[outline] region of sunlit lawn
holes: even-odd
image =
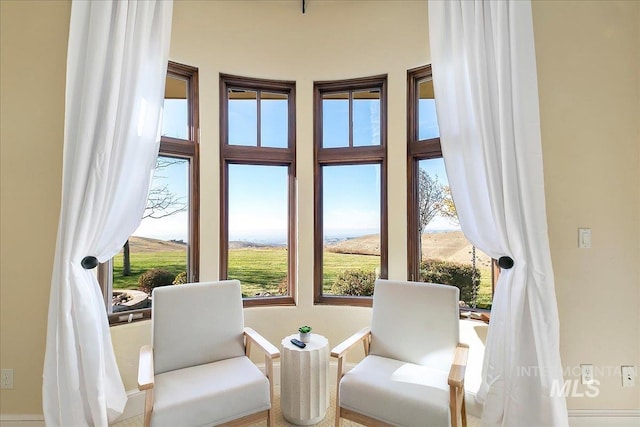
[[[268,292],[272,295],[278,295],[278,286],[287,276],[287,263],[288,252],[284,247],[278,248],[269,247],[259,249],[251,248],[233,249],[229,251],[228,258],[228,277],[231,279],[237,279],[241,282],[243,295],[250,297],[260,293]]]
[[[247,296],[254,296],[259,293],[267,292],[273,295],[278,295],[279,284],[287,277],[287,249],[270,247],[268,248],[250,248],[234,249],[229,251],[228,278],[241,280],[243,294]],[[114,259],[113,289],[135,289],[139,286],[137,282],[139,275],[150,269],[159,267],[167,270],[176,275],[186,270],[186,251],[173,251],[169,252],[155,252],[131,253],[131,276],[122,276],[122,269],[123,261],[122,254],[118,254]],[[331,287],[340,272],[353,269],[376,270],[379,266],[379,256],[346,254],[324,251],[324,268],[323,293],[331,294]],[[477,306],[482,307],[491,302],[491,268],[480,268],[481,280]]]
[[[488,304],[491,304],[492,300],[492,283],[491,268],[483,267],[479,268],[481,276],[480,285],[477,298],[477,304],[478,308],[486,308]]]
[[[186,251],[156,252],[146,252],[136,253],[132,251],[130,255],[131,276],[122,276],[123,266],[123,256],[121,252],[113,258],[113,289],[136,289],[138,286],[138,277],[146,271],[155,268],[162,268],[167,270],[176,275],[186,270]]]
[[[283,248],[270,248],[248,249],[244,248],[230,250],[228,260],[228,277],[240,280],[244,294],[250,297],[262,292],[267,292],[273,295],[278,295],[278,286],[287,277],[287,250]],[[332,283],[340,272],[349,269],[360,269],[375,270],[379,265],[379,256],[343,254],[330,252],[325,252],[324,273],[324,292],[329,294]]]

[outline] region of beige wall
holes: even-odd
[[[0,239],[0,367],[14,369],[14,390],[0,390],[0,413],[41,414],[41,390],[49,291],[55,246],[61,189],[66,51],[69,24],[70,2],[34,2],[0,1]]]
[[[640,2],[536,2],[533,9],[537,52],[548,215],[561,323],[563,365],[571,367],[585,362],[600,366],[640,365],[640,314],[636,306],[640,296],[640,149],[639,50]],[[314,307],[312,303],[312,81],[389,74],[389,135],[390,277],[405,278],[406,262],[406,149],[406,70],[429,62],[426,2],[308,2],[306,15],[301,14],[299,2],[180,2],[175,2],[171,59],[199,67],[202,142],[201,279],[216,279],[218,272],[218,72],[297,81],[297,115],[299,228],[298,301],[297,307],[247,309],[246,320],[276,344],[299,323],[310,323],[334,344],[368,321],[369,311],[361,308]],[[0,2],[1,29],[1,231],[0,366],[15,369],[15,388],[1,391],[0,413],[41,413],[40,392],[49,286],[60,198],[66,40],[69,17],[69,2]],[[138,346],[148,341],[148,322],[111,328],[114,345],[127,390],[134,388]],[[570,398],[570,408],[611,409],[640,409],[640,387],[622,390],[619,377],[604,377],[598,398]],[[593,228],[593,249],[577,250],[577,227]]]
[[[640,75],[638,32],[640,25],[640,2],[597,2],[536,2],[533,9],[536,41],[549,234],[555,274],[561,325],[561,351],[564,367],[574,367],[584,362],[606,369],[628,364],[640,366],[640,320],[638,306],[640,299],[639,267],[640,263],[640,222],[638,177],[640,170],[638,159],[640,147],[639,127],[640,117],[638,94]],[[601,376],[600,394],[597,399],[571,398],[568,402],[570,408],[640,408],[639,388],[622,388],[619,374]],[[592,228],[593,248],[577,249],[577,230],[580,226]]]

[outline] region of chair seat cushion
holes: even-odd
[[[269,383],[264,374],[247,357],[243,356],[167,372],[155,376],[154,393],[154,404],[151,421],[153,427],[209,426],[217,424],[269,409],[270,405]]]
[[[339,390],[340,406],[396,426],[436,427],[441,426],[450,426],[448,372],[378,356],[369,355],[351,370],[345,374],[341,381]]]

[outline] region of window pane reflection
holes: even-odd
[[[324,94],[322,104],[323,136],[322,147],[326,148],[349,147],[349,93],[340,93],[338,94]]]
[[[288,166],[271,166],[230,164],[228,172],[228,271],[227,278],[241,280],[243,297],[275,296],[288,294],[287,286],[288,274]]]
[[[280,94],[265,92],[261,92],[261,146],[279,148],[288,148],[288,96],[285,94]]]
[[[440,137],[436,113],[433,85],[432,80],[424,80],[418,83],[418,139],[421,140],[436,138]]]
[[[322,167],[323,233],[324,246],[323,253],[323,295],[372,295],[374,281],[380,274],[380,187],[380,164],[357,165],[326,166]]]
[[[257,146],[257,95],[255,91],[238,90],[232,89],[229,90],[228,113],[228,144],[232,145],[251,146]]]
[[[380,145],[380,94],[379,90],[373,90],[371,91],[361,91],[353,93],[353,146],[371,146]]]
[[[189,139],[188,104],[188,94],[187,81],[183,79],[167,76],[166,80],[161,133],[162,136],[181,139]]]

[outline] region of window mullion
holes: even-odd
[[[349,147],[353,149],[353,122],[354,124],[353,115],[353,90],[349,90],[348,92],[349,104]]]
[[[256,120],[257,132],[256,130],[257,140],[257,147],[261,147],[261,94],[262,90],[256,90],[256,107],[257,109]]]

